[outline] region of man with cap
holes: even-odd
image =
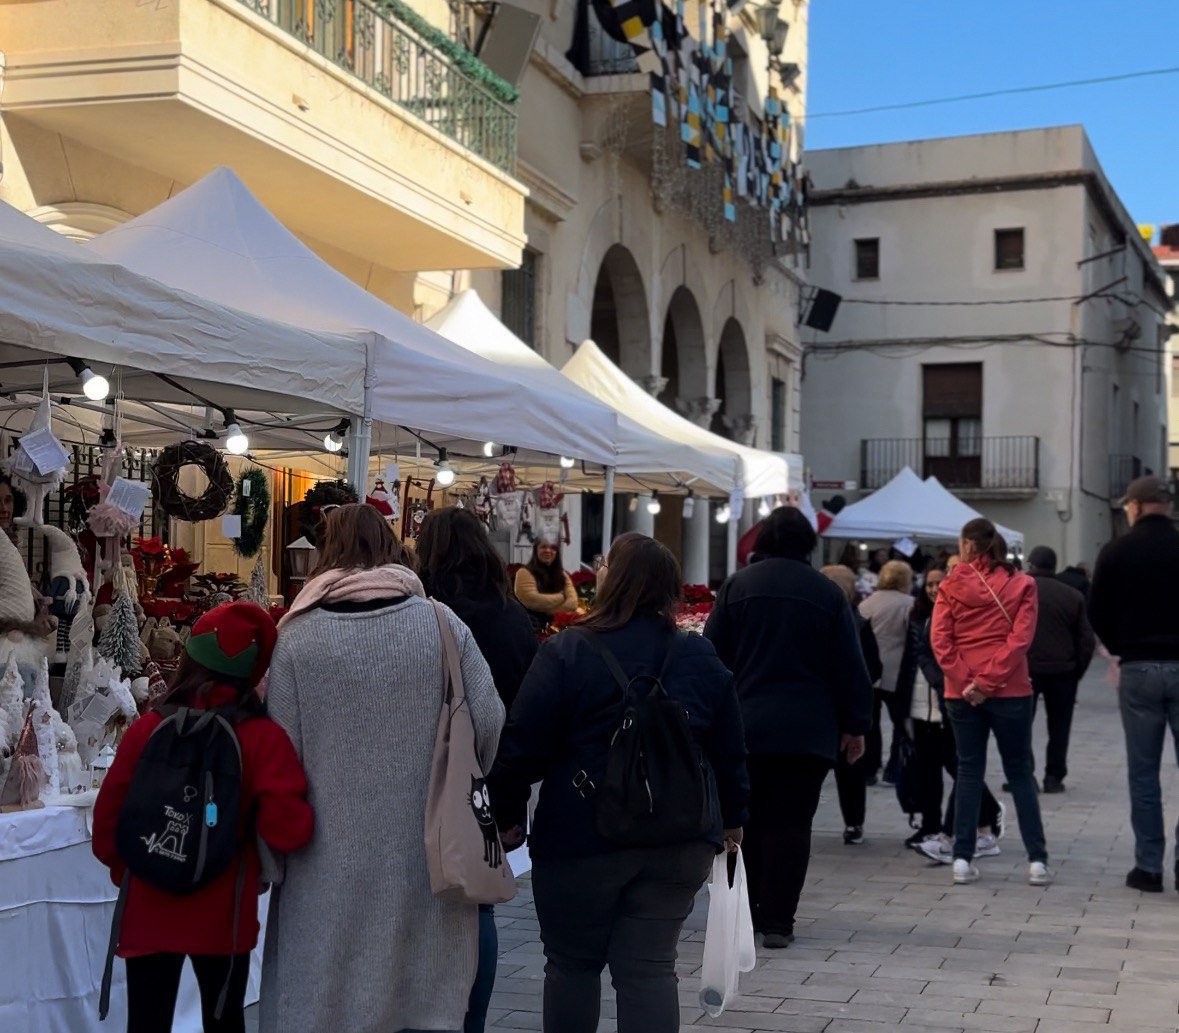
[[[1070,731],[1079,681],[1089,666],[1095,649],[1095,637],[1086,615],[1086,604],[1082,594],[1056,578],[1057,555],[1048,546],[1036,546],[1028,556],[1028,572],[1034,579],[1038,590],[1039,606],[1035,636],[1027,655],[1035,702],[1043,700],[1048,730],[1048,743],[1043,788],[1044,793],[1064,792]]]
[[[1147,892],[1161,892],[1166,843],[1159,773],[1167,727],[1179,747],[1179,535],[1172,519],[1172,495],[1167,483],[1150,474],[1132,481],[1121,503],[1131,530],[1105,546],[1097,559],[1089,601],[1089,618],[1095,631],[1108,650],[1120,659],[1119,700],[1126,741],[1132,824],[1136,842],[1135,866],[1127,876],[1127,886]]]

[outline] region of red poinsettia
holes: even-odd
[[[686,604],[711,603],[715,601],[715,594],[705,585],[689,585],[685,584],[683,587],[683,597]]]

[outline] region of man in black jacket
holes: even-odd
[[[1122,502],[1131,531],[1103,547],[1096,564],[1089,601],[1089,618],[1095,631],[1108,650],[1120,659],[1119,699],[1126,740],[1132,823],[1136,842],[1136,864],[1127,877],[1127,886],[1149,892],[1161,892],[1166,843],[1159,774],[1167,726],[1179,747],[1179,565],[1179,532],[1173,524],[1171,491],[1163,480],[1152,475],[1133,480]]]
[[[1036,583],[1039,602],[1035,636],[1027,655],[1035,702],[1043,699],[1048,731],[1047,755],[1043,785],[1044,793],[1063,793],[1067,769],[1067,756],[1071,726],[1079,682],[1091,662],[1095,647],[1095,637],[1086,615],[1085,598],[1080,592],[1056,578],[1057,555],[1048,546],[1036,546],[1028,556],[1028,571]]]
[[[725,581],[705,630],[722,662],[734,673],[749,754],[750,814],[746,827],[745,854],[754,924],[768,948],[787,946],[793,938],[794,917],[809,863],[812,824],[824,778],[841,751],[852,764],[864,753],[864,737],[871,727],[873,695],[852,611],[840,588],[808,564],[818,538],[804,515],[797,509],[781,506],[766,519],[754,548],[759,560]]]

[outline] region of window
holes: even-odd
[[[786,382],[776,377],[771,379],[771,449],[776,452],[785,452],[787,448],[786,441],[786,417],[787,387]]]
[[[537,252],[525,249],[521,265],[518,269],[504,271],[501,275],[501,287],[502,299],[501,310],[503,323],[518,337],[535,350],[537,346],[536,321],[536,300],[539,257]]]
[[[923,383],[923,477],[935,476],[948,487],[971,487],[981,485],[983,443],[982,434],[982,364],[965,364],[926,365],[922,367]]]
[[[855,260],[855,280],[872,280],[879,279],[879,238],[865,238],[854,240]]]
[[[1007,270],[1022,270],[1025,266],[1024,228],[995,230],[995,267],[996,271]]]

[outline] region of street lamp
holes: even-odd
[[[766,4],[753,10],[752,14],[757,32],[761,39],[769,46],[774,40],[776,31],[779,21],[779,16],[777,4]]]
[[[772,38],[767,41],[767,47],[772,57],[779,58],[784,50],[790,26],[788,22],[779,19],[774,27]]]

